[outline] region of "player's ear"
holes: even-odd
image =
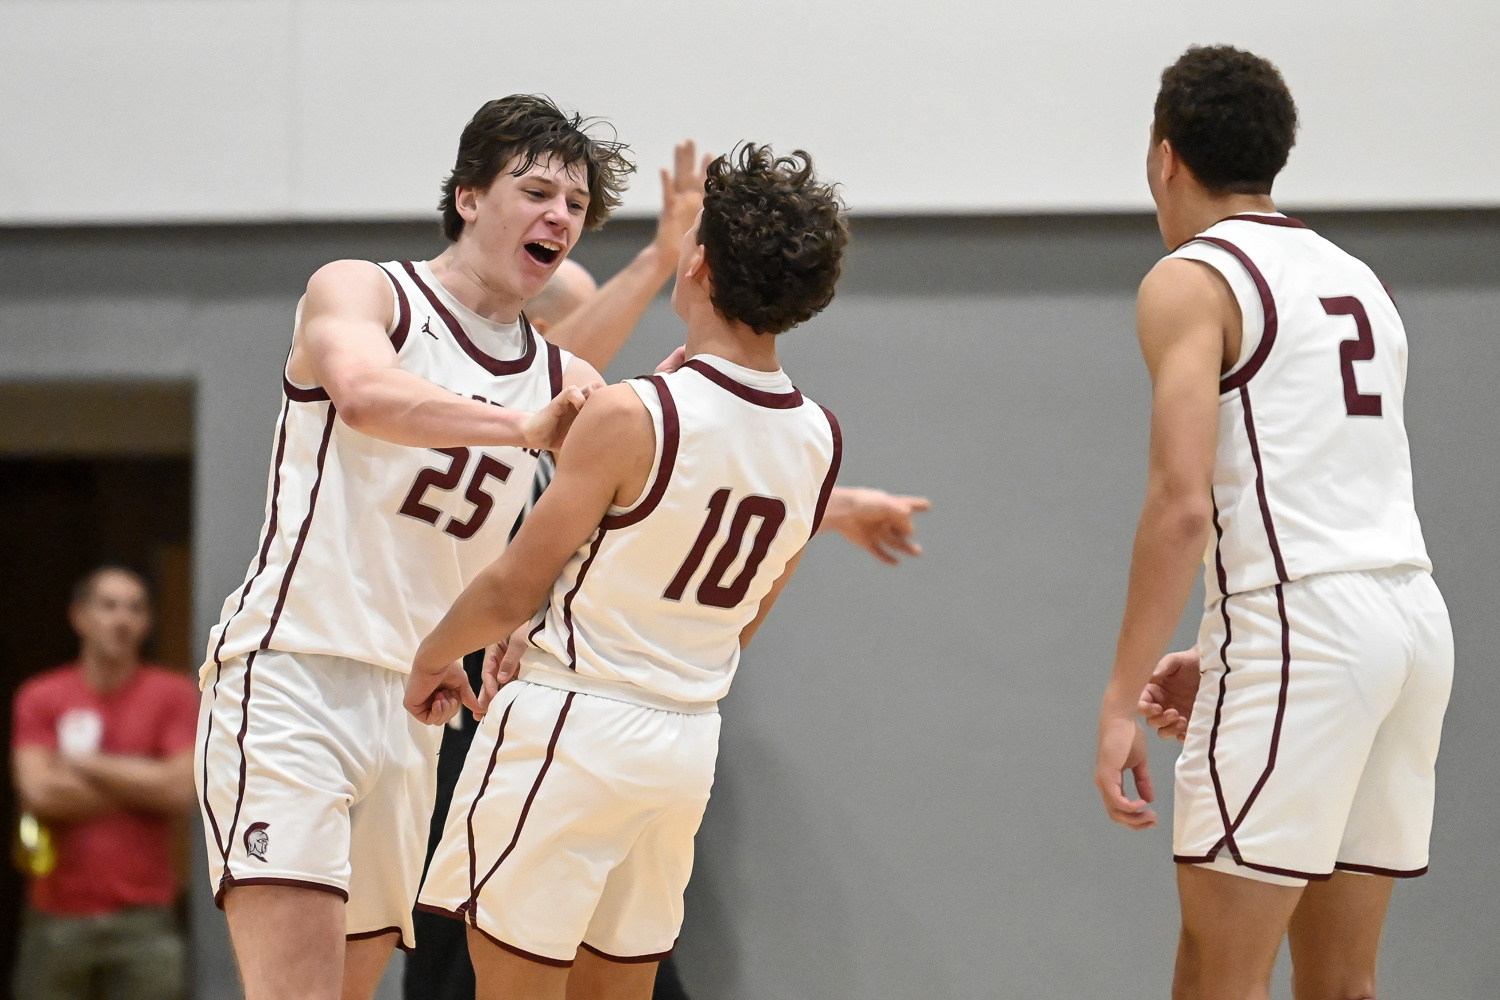
[[[1159,175],[1158,180],[1163,184],[1177,177],[1184,165],[1171,143],[1168,139],[1162,138],[1159,142],[1161,153],[1159,161]]]
[[[684,276],[696,282],[707,283],[709,274],[705,251],[701,244],[696,244],[693,249],[684,272]]]
[[[466,223],[472,223],[477,217],[477,201],[481,192],[476,188],[460,185],[456,189],[454,201],[456,211]]]

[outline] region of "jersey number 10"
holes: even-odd
[[[749,494],[739,502],[732,518],[728,536],[696,591],[697,602],[704,606],[729,609],[736,606],[745,598],[752,581],[786,516],[785,502],[778,498]],[[680,601],[690,580],[706,555],[709,546],[717,533],[732,490],[727,487],[716,490],[707,506],[708,516],[685,560],[662,596],[667,600]],[[750,552],[739,574],[726,586],[722,579],[740,553],[750,521],[754,517],[760,518]]]

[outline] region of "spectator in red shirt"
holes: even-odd
[[[170,910],[179,888],[170,855],[172,819],[194,803],[192,766],[198,692],[187,677],[140,662],[139,651],[151,627],[149,596],[143,580],[131,570],[107,565],[87,575],[75,589],[68,616],[80,642],[79,661],[30,678],[15,697],[12,757],[15,783],[24,807],[48,827],[55,847],[55,868],[31,880],[15,970],[14,994],[32,1000],[67,1000],[104,996],[114,1000],[170,1000],[184,994],[186,952]]]

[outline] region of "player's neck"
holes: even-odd
[[[1200,234],[1219,222],[1237,215],[1274,213],[1278,211],[1270,195],[1244,194],[1210,195],[1205,193],[1187,206],[1183,216],[1184,228],[1183,241]]]
[[[776,351],[776,337],[772,335],[758,334],[744,324],[727,322],[709,307],[705,316],[700,310],[689,316],[685,355],[710,354],[751,370],[773,372],[781,368]]]
[[[107,656],[101,651],[86,645],[81,650],[79,660],[83,676],[87,684],[99,693],[108,693],[122,687],[130,678],[139,666],[140,662],[137,656],[111,657]]]
[[[524,300],[518,293],[500,288],[485,278],[482,271],[470,258],[467,245],[461,242],[451,246],[427,264],[438,282],[463,305],[477,315],[492,322],[509,324],[517,322]]]

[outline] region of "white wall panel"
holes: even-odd
[[[1091,211],[1147,207],[1141,164],[1158,72],[1189,43],[1229,41],[1266,54],[1281,66],[1301,106],[1304,132],[1278,192],[1289,204],[1335,207],[1500,204],[1500,72],[1491,56],[1500,40],[1500,7],[1474,0],[1439,6],[1380,0],[1265,0],[1257,5],[1061,0],[1045,4],[870,0],[564,0],[557,2],[419,0],[0,0],[0,222],[421,216],[430,214],[462,124],[484,99],[516,91],[548,92],[566,106],[609,118],[643,164],[626,210],[649,213],[656,204],[654,169],[683,134],[720,151],[742,137],[810,148],[860,211]]]

